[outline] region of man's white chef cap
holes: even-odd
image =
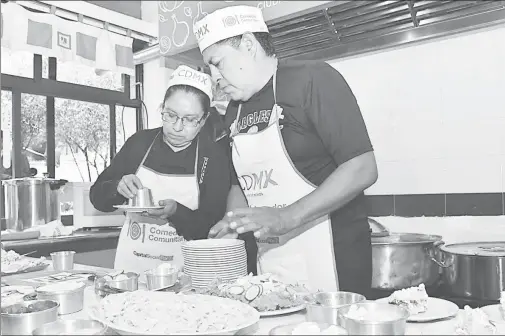
[[[239,5],[240,6],[232,6],[219,9],[206,16],[194,24],[193,30],[201,52],[214,43],[236,36],[241,35],[247,32],[269,32],[263,17],[261,9],[256,7]]]
[[[213,98],[211,77],[207,74],[193,69],[184,65],[182,65],[175,69],[169,78],[168,87],[176,85],[186,85],[194,87],[200,90],[209,96],[211,103]]]

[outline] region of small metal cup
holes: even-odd
[[[74,259],[75,251],[61,251],[57,252],[54,252],[50,254],[51,258],[53,262],[53,266],[54,270],[58,271],[73,270],[74,266]]]
[[[154,202],[151,190],[148,188],[137,189],[137,194],[131,199],[129,201],[129,205],[132,207],[150,207],[154,206]]]
[[[171,287],[175,285],[178,279],[179,271],[176,269],[170,269],[157,268],[145,271],[146,281],[148,290],[158,290],[167,288]]]

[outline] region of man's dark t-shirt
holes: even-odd
[[[355,157],[373,150],[364,121],[355,97],[342,75],[327,63],[306,61],[280,61],[276,77],[276,88],[277,104],[283,108],[284,118],[280,120],[281,132],[288,154],[297,170],[314,185],[319,186],[338,166]],[[340,209],[331,214],[333,232],[336,254],[348,253],[352,251],[343,251],[350,244],[364,239],[369,243],[369,229],[364,194],[362,193]],[[260,131],[268,126],[271,110],[274,104],[273,79],[271,79],[265,87],[244,103],[237,124],[238,132],[247,133],[252,127]],[[239,102],[232,102],[228,105],[225,121],[228,127],[236,120]],[[361,261],[371,265],[370,247],[366,246],[356,253],[366,259]],[[336,255],[341,287],[346,287],[342,282],[341,272],[352,265],[341,266]]]

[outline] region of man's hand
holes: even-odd
[[[225,239],[234,239],[238,237],[238,235],[235,231],[230,228],[230,219],[226,214],[225,217],[216,224],[213,226],[209,232],[208,238]]]
[[[229,227],[233,230],[240,234],[250,231],[254,232],[255,237],[258,238],[265,236],[279,236],[287,233],[299,225],[296,219],[284,208],[260,207],[254,208],[241,208],[228,212],[227,217],[230,222]]]
[[[163,209],[157,210],[148,210],[147,212],[147,216],[152,217],[159,218],[164,220],[168,220],[169,216],[170,217],[176,212],[177,208],[177,203],[175,200],[171,199],[167,199],[165,200],[161,200],[159,201],[159,205],[164,207]]]
[[[139,178],[134,174],[131,174],[123,176],[119,183],[118,182],[117,190],[120,194],[129,199],[133,198],[137,193],[138,189],[139,189],[143,188],[142,184]]]

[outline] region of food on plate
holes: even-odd
[[[169,273],[177,272],[178,271],[177,267],[170,263],[163,263],[159,265],[158,265],[156,269],[158,272]]]
[[[22,302],[25,295],[31,294],[35,291],[33,287],[29,286],[5,286],[1,288],[1,306],[8,306],[17,303]]]
[[[127,280],[129,279],[127,275],[123,274],[121,274],[117,276],[113,279],[116,281],[122,281]],[[112,281],[112,278],[111,279]]]
[[[389,304],[394,304],[406,308],[412,316],[413,315],[423,313],[427,311],[428,301],[429,297],[425,289],[425,284],[421,284],[416,287],[412,287],[395,291],[388,299]]]
[[[234,300],[197,294],[186,295],[167,292],[154,292],[142,290],[109,295],[101,300],[98,306],[98,317],[106,324],[116,329],[123,330],[136,334],[193,334],[213,332],[217,333],[227,330],[236,330],[256,323],[259,319],[259,313],[250,307]]]
[[[36,267],[45,264],[44,261],[46,260],[44,256],[39,259],[28,258],[19,254],[12,250],[6,251],[3,249],[1,249],[1,273],[15,273],[23,271],[33,267]]]
[[[458,320],[454,334],[457,335],[492,335],[496,334],[496,327],[489,319],[488,315],[483,311],[479,308],[473,309],[465,305],[463,314]]]
[[[333,325],[325,327],[320,327],[319,323],[311,322],[302,322],[294,327],[292,331],[291,330],[291,335],[347,335],[347,332],[343,328]]]
[[[354,304],[349,307],[348,311],[345,315],[346,318],[356,320],[364,321],[385,322],[392,321],[398,317],[390,314],[392,313],[385,311],[378,311],[374,310],[374,311],[369,310],[365,307]]]
[[[198,290],[200,294],[212,295],[237,300],[250,305],[260,312],[273,311],[295,307],[304,304],[303,295],[308,291],[305,287],[298,285],[285,284],[279,281],[271,274],[267,273],[257,276],[249,275],[242,277],[231,283],[226,283],[216,280],[210,284],[207,288]]]

